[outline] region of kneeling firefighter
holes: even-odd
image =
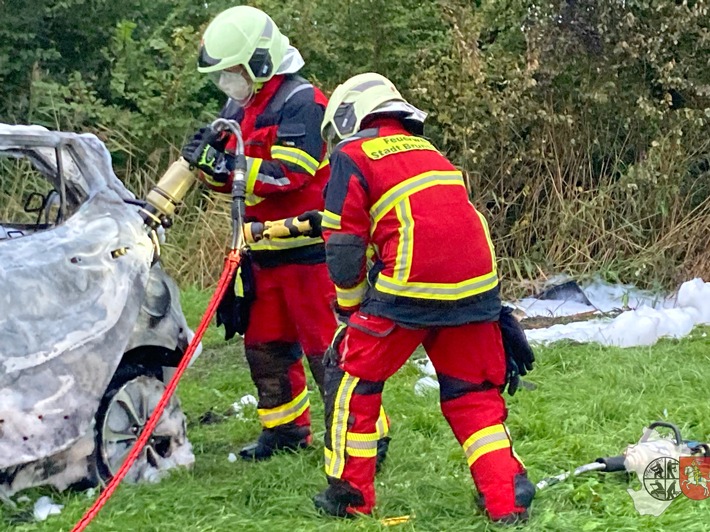
[[[492,520],[511,523],[526,519],[535,489],[512,449],[511,437],[504,423],[508,412],[501,391],[515,392],[519,375],[532,368],[533,355],[515,319],[501,308],[495,255],[486,220],[470,203],[462,174],[428,141],[421,137],[425,114],[405,101],[392,83],[377,73],[357,75],[336,88],[326,109],[321,131],[329,146],[331,171],[321,223],[326,243],[327,266],[337,291],[340,314],[348,316],[330,349],[325,378],[327,427],[325,453],[328,488],[313,498],[317,508],[338,517],[371,512],[375,503],[374,477],[381,395],[386,380],[398,370],[421,343],[435,366],[440,384],[441,409],[464,451],[479,494],[479,502]],[[500,328],[513,329],[504,339]]]
[[[207,27],[199,51],[198,70],[211,76],[216,85],[229,97],[220,117],[237,120],[241,127],[247,159],[246,186],[246,220],[256,222],[287,217],[323,206],[323,192],[329,173],[320,127],[327,101],[322,92],[297,74],[305,62],[267,14],[253,7],[237,6],[220,13]],[[258,414],[263,428],[257,442],[240,450],[243,459],[258,460],[269,458],[278,449],[300,449],[311,443],[309,400],[302,358],[304,353],[317,384],[322,394],[324,374],[322,358],[336,330],[337,323],[332,307],[335,294],[327,273],[323,239],[318,237],[303,236],[286,241],[265,240],[252,244],[250,256],[243,256],[240,284],[252,292],[222,302],[217,319],[225,324],[227,339],[237,332],[244,334],[245,353],[258,394]],[[182,150],[182,157],[201,171],[201,180],[214,191],[229,193],[231,189],[235,142],[233,136],[203,127]],[[382,431],[380,448],[383,456],[386,450],[387,434]],[[231,307],[236,301],[242,308]]]

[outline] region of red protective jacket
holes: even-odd
[[[462,175],[427,139],[411,135],[395,118],[379,118],[367,129],[339,144],[330,158],[331,176],[327,189],[323,226],[325,230],[327,263],[331,277],[335,283],[339,306],[346,311],[360,308],[367,314],[386,317],[406,326],[451,326],[480,321],[496,321],[500,312],[496,260],[486,221],[470,202]],[[372,250],[371,265],[367,264],[368,248]]]
[[[223,109],[220,116],[239,121],[241,128],[248,162],[246,210],[247,221],[269,221],[295,216],[309,210],[323,208],[323,190],[329,178],[329,168],[325,160],[325,146],[320,134],[320,128],[327,100],[321,91],[299,76],[293,75],[279,75],[266,82],[246,108],[239,107],[230,100]],[[287,240],[262,241],[251,246],[255,261],[263,266],[322,263],[325,258],[322,238],[301,237]],[[231,177],[225,181],[218,181],[205,173],[201,178],[209,188],[224,193],[231,193]],[[233,150],[236,144],[233,138],[227,146],[227,150]]]

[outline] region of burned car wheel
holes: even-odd
[[[96,419],[96,469],[102,481],[107,481],[117,473],[165,391],[165,385],[159,378],[160,368],[149,368],[139,365],[129,365],[119,368],[102,400]],[[180,462],[179,457],[173,456],[175,451],[185,446],[187,441],[185,417],[180,407],[178,399],[173,395],[148,442],[126,477],[133,481],[155,479],[159,471]]]

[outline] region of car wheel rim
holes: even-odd
[[[100,433],[100,452],[103,462],[112,476],[117,473],[134,444],[140,436],[147,421],[165,391],[165,385],[154,377],[140,376],[125,383],[111,398],[107,406]],[[185,439],[183,415],[176,397],[172,396],[165,411],[148,441],[136,461],[139,470],[143,471],[149,466],[160,468],[161,461],[169,456],[174,442],[181,444]],[[176,415],[180,418],[180,422],[173,422]]]

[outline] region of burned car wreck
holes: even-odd
[[[61,490],[73,485],[96,485],[115,474],[161,396],[167,382],[193,335],[182,312],[177,285],[162,269],[156,257],[156,242],[148,234],[138,211],[138,203],[113,172],[109,152],[96,136],[54,132],[36,126],[0,126],[0,282],[0,497],[4,498],[31,486],[52,485]],[[134,479],[157,477],[158,471],[176,465],[190,465],[195,459],[186,436],[185,419],[176,396],[172,398],[145,450],[127,476]],[[21,205],[12,197],[23,196]]]

